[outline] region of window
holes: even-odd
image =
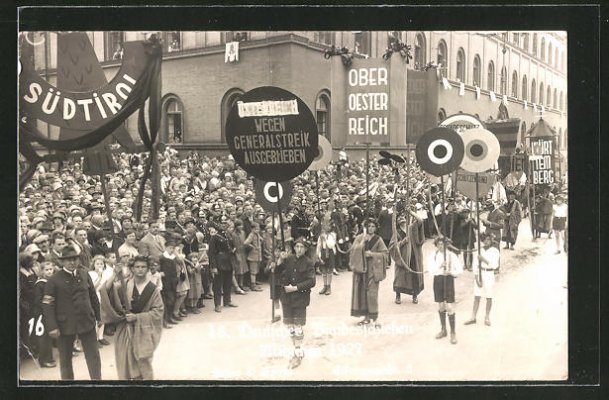
[[[548,43],[548,64],[553,65],[553,48],[552,43]]]
[[[533,79],[531,85],[531,102],[534,103],[537,101],[536,94],[537,88],[535,79]]]
[[[544,87],[543,83],[544,82],[540,83],[539,92],[539,104],[544,104]]]
[[[536,32],[535,34],[534,32],[533,37],[532,51],[534,55],[537,55],[538,45],[538,37]]]
[[[512,38],[513,43],[517,46],[519,45],[519,41],[520,37],[519,33],[513,33]]]
[[[500,93],[503,94],[507,94],[507,86],[508,88],[507,81],[507,70],[505,66],[504,66],[501,71],[501,79],[500,86],[501,84]]]
[[[163,99],[162,106],[164,120],[163,129],[164,129],[163,136],[165,143],[183,143],[184,137],[184,130],[183,105],[179,97],[173,94],[169,94]]]
[[[511,95],[513,97],[517,98],[518,96],[518,76],[517,71],[514,70],[512,76]]]
[[[369,31],[364,32],[355,32],[355,53],[371,56],[371,36]]]
[[[522,85],[521,96],[523,100],[528,100],[527,94],[528,90],[528,84],[526,75],[524,75],[522,79]]]
[[[163,52],[175,52],[181,50],[181,36],[179,31],[163,31],[161,37],[162,35],[162,40]]]
[[[457,60],[456,79],[461,82],[465,82],[465,62],[466,64],[465,54],[463,48],[459,48],[458,52],[457,53]]]
[[[526,139],[527,126],[525,121],[523,121],[521,127],[521,132],[520,130],[521,138],[521,144],[527,143],[525,137]]]
[[[554,57],[554,61],[553,66],[560,68],[559,52],[557,47],[556,49],[555,47]]]
[[[441,109],[438,112],[438,124],[439,124],[445,120],[447,116],[446,113],[446,112],[443,108],[439,108]]]
[[[546,61],[546,55],[545,51],[546,49],[545,42],[545,38],[542,38],[541,41],[541,47],[540,58],[542,61]]]
[[[495,70],[493,61],[490,61],[488,67],[487,84],[487,88],[490,92],[495,90]]]
[[[318,31],[314,32],[314,41],[318,43],[329,45],[334,45],[334,32],[330,31]]]
[[[415,68],[423,68],[426,64],[426,41],[425,37],[422,33],[418,33],[415,38],[415,45],[414,54]]]
[[[546,98],[546,103],[548,107],[551,107],[553,103],[552,102],[552,93],[551,88],[548,84],[547,89]]]
[[[317,97],[316,104],[316,118],[318,131],[319,135],[323,135],[331,142],[330,123],[330,100],[328,95],[325,91]]]
[[[559,106],[561,110],[564,110],[563,96],[563,92],[561,91],[559,95]]]
[[[226,43],[236,41],[236,42],[245,41],[249,40],[249,35],[247,31],[225,31],[227,32],[223,32],[222,39],[222,43]]]
[[[522,41],[523,40],[522,44],[523,48],[524,51],[527,52],[529,51],[529,39],[530,41],[529,34],[524,32]]]
[[[447,76],[448,63],[447,60],[447,49],[446,44],[443,39],[439,41],[437,48],[437,59],[436,61],[439,69],[440,69],[442,78]]]
[[[111,60],[119,60],[123,58],[123,53],[124,33],[121,31],[109,31],[104,33],[104,58],[106,61]]]
[[[233,88],[226,92],[222,99],[221,106],[221,136],[220,138],[222,143],[226,143],[226,134],[225,130],[226,122],[229,113],[233,106],[234,106],[244,93],[241,89]]]
[[[479,55],[476,54],[474,58],[473,67],[473,85],[476,86],[480,87],[481,83],[481,76],[480,59]]]
[[[554,108],[558,109],[559,108],[558,97],[557,89],[555,88],[553,92],[553,101],[552,103]]]

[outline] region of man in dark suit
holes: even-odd
[[[231,288],[233,272],[231,257],[235,250],[234,244],[231,237],[227,232],[229,225],[228,217],[222,216],[221,223],[216,232],[210,239],[208,254],[213,280],[213,287],[215,312],[221,312],[221,303],[226,307],[238,307],[231,300]]]
[[[283,320],[289,329],[294,348],[294,353],[289,364],[289,368],[293,369],[299,366],[304,355],[304,352],[301,347],[304,339],[303,327],[306,323],[306,308],[310,302],[310,294],[311,290],[315,285],[315,274],[314,261],[305,256],[308,244],[304,237],[300,237],[295,241],[294,248],[295,254],[290,255],[286,252],[282,252],[278,261],[277,266],[271,263],[271,270],[278,273],[278,281],[280,285],[281,293],[280,299],[282,304],[283,316]]]
[[[58,339],[58,345],[60,360],[61,380],[74,380],[74,374],[72,364],[72,351],[76,335],[80,338],[84,351],[90,378],[94,380],[101,380],[101,365],[96,332],[96,325],[101,324],[100,307],[93,283],[88,273],[83,268],[78,268],[79,260],[79,254],[72,245],[63,248],[61,256],[62,269],[53,275],[47,282],[43,299],[43,315],[45,322],[45,326],[51,338]]]

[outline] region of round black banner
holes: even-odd
[[[442,176],[451,173],[457,169],[463,160],[464,152],[464,144],[462,138],[452,129],[441,127],[428,130],[418,141],[415,150],[417,161],[423,170],[435,176]]]
[[[237,164],[255,178],[269,182],[280,182],[292,179],[304,172],[314,160],[318,151],[318,134],[316,122],[309,108],[299,97],[288,91],[277,87],[266,86],[254,89],[244,94],[231,109],[226,122],[226,138],[229,149]]]
[[[256,179],[254,182],[254,188],[256,195],[256,200],[266,212],[278,212],[278,202],[282,203],[281,204],[282,211],[285,211],[291,200],[292,194],[292,187],[290,182],[266,182]]]

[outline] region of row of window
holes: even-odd
[[[563,55],[563,52],[557,47],[553,47],[552,42],[548,40],[547,45],[547,53],[546,50],[546,38],[542,36],[541,41],[540,52],[538,52],[538,34],[533,32],[532,39],[532,48],[531,53],[538,58],[556,68],[566,71],[566,59]],[[529,52],[530,33],[525,33],[521,34],[516,32],[512,34],[512,43],[516,46],[522,48],[525,52]],[[506,32],[503,35],[503,40],[507,41]]]
[[[179,97],[173,94],[169,94],[164,97],[162,105],[164,120],[164,138],[167,143],[183,143],[183,129],[184,125],[183,106],[182,102]],[[323,91],[318,95],[315,105],[315,113],[317,124],[319,134],[324,136],[331,142],[330,123],[330,112],[331,108],[329,92]],[[231,109],[239,100],[244,92],[239,89],[231,89],[224,96],[221,103],[221,141],[225,143],[225,126],[226,120]]]
[[[555,87],[553,91],[549,84],[545,93],[544,91],[544,82],[539,83],[539,92],[537,92],[537,87],[535,79],[532,80],[531,85],[530,96],[528,90],[527,75],[523,76],[520,94],[519,89],[518,71],[514,70],[512,74],[512,79],[511,90],[509,94],[513,97],[559,109],[564,109],[564,97],[562,91],[558,92]],[[439,41],[437,48],[437,62],[442,76],[447,78],[447,46],[443,39]],[[459,48],[457,52],[456,75],[456,81],[465,82],[466,57],[464,48]],[[417,34],[415,44],[415,65],[425,65],[425,40],[423,34]],[[476,54],[473,61],[472,76],[472,84],[481,88],[481,61],[480,56]],[[494,62],[492,60],[488,62],[487,71],[487,90],[492,91],[496,91],[496,86],[495,79],[496,75]],[[508,79],[506,67],[504,65],[499,76],[499,94],[508,94]]]

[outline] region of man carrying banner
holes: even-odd
[[[304,356],[302,345],[304,338],[303,327],[306,323],[306,309],[310,302],[310,293],[315,284],[315,262],[305,256],[308,244],[303,236],[295,240],[294,249],[295,254],[291,255],[285,251],[281,253],[277,263],[271,263],[271,271],[277,273],[277,281],[280,285],[280,297],[283,313],[283,320],[289,330],[294,349],[288,368],[292,369],[299,366]]]

